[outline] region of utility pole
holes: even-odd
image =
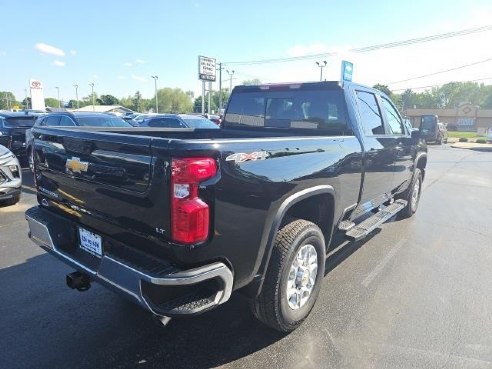
[[[57,89],[58,105],[59,105],[58,108],[61,108],[60,93],[60,88],[58,87],[54,87]]]
[[[25,108],[26,110],[29,109],[29,103],[27,93],[27,89],[23,89],[25,90]]]
[[[326,67],[327,63],[327,61],[325,60],[321,63],[317,61],[316,62],[317,65],[320,69],[320,81],[324,80],[323,79],[323,68]]]
[[[78,90],[78,84],[76,84],[72,86],[76,87],[75,88],[76,97],[77,109],[79,109],[79,105]]]
[[[158,99],[157,88],[157,84],[158,76],[156,75],[154,76],[150,76],[154,79],[155,85],[155,108],[157,114],[158,112]]]
[[[223,66],[222,68],[222,63],[219,63],[219,115],[221,115],[223,103],[222,100],[222,72]]]
[[[234,70],[228,71],[230,70],[226,70],[226,71],[228,74],[230,78],[229,94],[233,93],[232,92],[232,78],[235,72]]]
[[[91,86],[91,90],[92,100],[93,111],[95,111],[95,104],[94,89],[94,83],[90,83],[89,86]]]

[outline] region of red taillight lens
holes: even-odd
[[[173,158],[171,166],[171,236],[173,241],[184,244],[191,244],[201,242],[206,240],[208,236],[209,226],[209,208],[207,204],[198,197],[198,189],[199,183],[214,176],[217,171],[216,161],[212,158],[197,157],[199,158]]]

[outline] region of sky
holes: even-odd
[[[156,74],[158,88],[169,87],[195,91],[195,96],[201,95],[201,83],[198,79],[198,55],[203,55],[224,63],[223,87],[240,84],[245,80],[257,78],[264,83],[310,81],[320,80],[320,69],[314,62],[327,62],[322,79],[339,80],[341,59],[354,62],[353,80],[366,85],[385,84],[394,90],[444,84],[451,81],[479,80],[492,85],[492,31],[363,53],[353,53],[351,49],[450,32],[492,24],[492,1],[432,0],[395,1],[376,6],[374,1],[338,1],[326,0],[284,1],[167,0],[59,2],[26,0],[19,2],[0,0],[2,32],[0,47],[0,91],[12,91],[18,100],[23,100],[30,78],[43,81],[45,97],[57,97],[57,86],[64,101],[75,98],[75,83],[78,87],[79,99],[90,94],[92,82],[97,94],[110,94],[119,98],[134,95],[138,89],[147,99],[154,95],[154,80],[150,77]],[[304,56],[323,53],[329,54],[294,62],[251,64],[239,64],[235,62]],[[400,81],[481,61],[489,60],[466,68],[404,82]],[[234,71],[231,82],[228,72]],[[218,82],[211,87],[218,90]]]

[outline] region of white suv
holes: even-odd
[[[20,199],[22,182],[22,176],[21,167],[17,158],[11,151],[0,144],[0,206],[16,204]]]

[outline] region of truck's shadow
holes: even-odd
[[[188,319],[174,320],[165,328],[159,327],[147,312],[97,285],[85,293],[74,292],[64,286],[64,276],[71,270],[48,254],[42,254],[27,260],[22,264],[0,269],[0,326],[3,332],[0,359],[8,368],[21,367],[51,368],[56,367],[75,368],[131,368],[135,367],[208,368],[230,363],[273,344],[280,340],[287,339],[291,342],[302,342],[303,335],[309,335],[309,330],[300,329],[292,334],[302,336],[292,341],[287,337],[262,325],[250,313],[246,299],[236,293],[229,302],[203,315]],[[365,243],[359,242],[348,244],[333,253],[327,261],[326,273],[330,272]]]

